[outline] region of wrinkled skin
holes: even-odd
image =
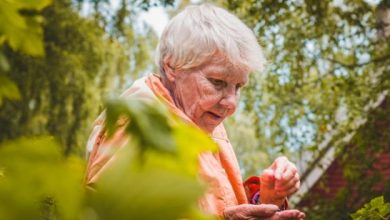
[[[244,205],[239,205],[226,208],[224,215],[225,220],[282,220],[286,219],[291,220],[303,220],[306,215],[298,210],[289,210],[279,211],[279,208],[275,205],[264,204],[258,205],[242,204]]]
[[[286,197],[290,196],[298,190],[300,186],[300,178],[296,166],[291,162],[284,156],[277,158],[270,167],[263,171],[262,176],[263,176],[272,181],[274,181],[274,188],[278,197]]]
[[[290,210],[278,211],[279,207],[275,205],[268,204],[254,205],[247,204],[243,204],[226,208],[224,214],[226,220],[255,220],[259,219],[274,220],[285,219],[300,220],[305,218],[305,214],[297,210]],[[262,175],[270,181],[273,181],[274,183],[275,196],[279,199],[283,199],[293,194],[299,189],[300,185],[300,179],[295,165],[289,161],[286,157],[282,156],[277,158],[270,167],[265,170]],[[261,198],[261,192],[260,195]]]
[[[247,84],[249,75],[248,71],[238,68],[222,59],[217,56],[199,67],[188,70],[174,70],[169,64],[169,59],[167,59],[164,68],[166,75],[166,79],[163,79],[163,83],[171,93],[176,105],[197,125],[204,130],[210,133],[227,117],[233,114],[236,109],[239,96],[239,91],[241,87]]]

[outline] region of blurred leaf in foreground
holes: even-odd
[[[199,152],[215,151],[217,148],[214,142],[202,131],[181,121],[168,113],[159,103],[147,103],[135,100],[117,100],[108,103],[106,125],[110,129],[114,129],[119,118],[124,117],[129,118],[129,122],[126,126],[130,137],[130,143],[116,153],[114,162],[95,185],[97,192],[90,192],[89,203],[94,213],[100,219],[178,219],[182,218],[197,219],[212,219],[212,217],[203,214],[197,207],[197,201],[202,196],[204,189],[197,176],[197,164]]]
[[[84,193],[84,188],[82,184],[84,166],[80,159],[72,158],[74,157],[64,158],[62,155],[60,146],[49,137],[43,137],[39,138],[24,138],[9,142],[2,143],[0,146],[0,166],[3,176],[0,180],[0,219],[14,220],[25,219],[42,219],[43,213],[49,211],[44,208],[45,202],[53,200],[55,212],[63,219],[76,219],[80,212]]]
[[[114,133],[118,120],[125,121],[130,117],[131,121],[127,126],[127,130],[129,134],[133,134],[140,142],[140,150],[142,151],[147,147],[151,147],[162,152],[169,153],[174,153],[176,150],[176,145],[171,134],[172,130],[168,123],[168,111],[160,105],[156,104],[152,105],[139,100],[134,100],[112,99],[107,104],[108,108],[106,114],[107,116],[106,125],[109,135]]]

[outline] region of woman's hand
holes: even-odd
[[[226,208],[224,212],[224,219],[227,220],[281,220],[285,219],[294,220],[303,220],[306,215],[298,210],[291,210],[279,211],[279,208],[275,205],[264,205],[266,204],[259,205],[243,204]]]
[[[274,188],[278,197],[287,197],[299,190],[300,184],[300,178],[296,166],[285,157],[283,156],[277,158],[270,167],[263,172],[263,174],[268,176],[273,175],[275,183]]]
[[[286,210],[277,212],[273,215],[270,217],[263,219],[266,220],[302,220],[305,218],[305,214],[304,213],[300,211],[295,209],[290,209],[292,210]]]

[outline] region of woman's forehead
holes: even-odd
[[[202,66],[201,71],[209,76],[221,77],[226,78],[242,78],[243,80],[247,79],[249,72],[242,68],[238,68],[238,67],[227,62],[223,63],[219,62],[215,63],[216,62],[207,62]]]

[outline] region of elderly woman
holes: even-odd
[[[190,6],[173,18],[164,30],[159,43],[156,60],[160,70],[160,75],[153,75],[137,80],[123,95],[128,98],[162,99],[171,110],[182,118],[209,133],[220,148],[217,154],[203,154],[199,156],[200,176],[211,184],[210,189],[199,202],[200,207],[206,212],[228,219],[304,219],[304,214],[297,210],[280,210],[286,208],[285,198],[298,190],[300,182],[296,167],[284,157],[277,158],[271,166],[263,173],[261,178],[253,177],[243,184],[236,158],[222,123],[225,118],[233,114],[236,110],[240,89],[247,84],[250,72],[262,72],[265,62],[262,51],[252,31],[236,17],[225,10],[208,4],[198,6]],[[87,171],[87,180],[88,184],[94,183],[113,158],[101,152],[102,147],[122,146],[128,141],[122,131],[118,131],[113,138],[106,139],[102,130],[103,119],[101,115],[96,122],[94,130],[88,143],[88,148],[92,151],[89,160]],[[258,186],[259,180],[264,181],[260,190]],[[278,205],[263,204],[273,203]]]

